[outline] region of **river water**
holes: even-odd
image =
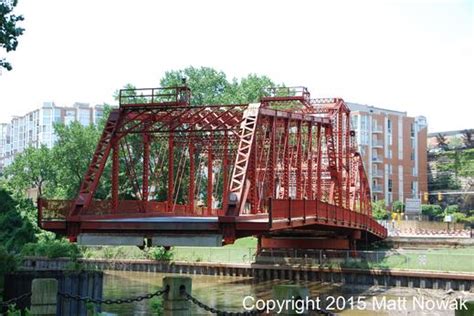
[[[441,302],[451,302],[454,297],[468,297],[471,301],[474,297],[473,293],[461,292],[446,293],[446,291],[436,290],[397,288],[386,289],[370,287],[361,287],[349,285],[323,284],[318,282],[299,282],[308,287],[313,298],[320,296],[322,303],[331,303],[333,298],[338,299],[339,306],[345,305],[346,309],[342,311],[335,311],[340,315],[357,315],[361,316],[370,315],[455,315],[451,309],[442,307],[436,307]],[[243,310],[242,300],[247,296],[251,296],[257,299],[271,299],[272,286],[278,284],[288,284],[290,281],[254,281],[252,278],[192,275],[192,295],[208,305],[222,310],[235,312]],[[106,271],[104,281],[104,299],[114,299],[132,297],[153,292],[162,288],[162,277],[173,274],[137,272]],[[113,305],[103,305],[102,310],[119,315],[158,315],[156,305],[160,305],[160,299],[153,299],[129,304]],[[211,315],[193,304],[192,309],[192,315]],[[431,308],[432,301],[436,306]],[[335,301],[332,306],[336,307]]]

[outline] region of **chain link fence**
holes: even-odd
[[[375,251],[315,250],[292,250],[274,249],[264,250],[259,254],[258,263],[283,264],[302,264],[320,266],[337,266],[351,268],[373,268],[388,269],[392,268],[403,269],[430,270],[450,272],[456,271],[461,272],[474,272],[474,249],[470,248],[463,249],[441,249],[417,250],[395,249]]]
[[[250,263],[255,262],[257,248],[239,248],[217,247],[174,247],[172,251],[173,253],[173,260],[189,262],[205,262],[228,263]]]

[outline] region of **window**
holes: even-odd
[[[415,155],[414,151],[411,151],[410,158],[413,162],[415,159]]]
[[[388,192],[392,192],[393,185],[392,180],[393,179],[388,179]]]
[[[358,129],[358,118],[359,116],[357,115],[355,115],[351,117],[351,129],[354,130]]]
[[[79,119],[80,123],[84,126],[89,125],[90,121],[90,110],[88,109],[79,109]]]
[[[393,133],[392,132],[392,122],[389,118],[387,121],[387,129],[389,134]]]
[[[361,129],[362,131],[366,131],[367,129],[367,117],[366,115],[362,115],[360,116],[361,120]]]
[[[414,125],[415,124],[411,123],[410,128],[411,137],[414,138],[415,136],[415,130]]]

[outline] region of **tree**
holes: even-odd
[[[462,132],[462,140],[466,148],[473,148],[474,146],[474,129],[467,129]]]
[[[266,76],[259,76],[255,74],[251,74],[246,77],[239,80],[235,78],[229,83],[224,72],[207,67],[201,67],[197,68],[192,66],[184,69],[167,71],[160,81],[161,87],[174,86],[179,86],[183,84],[183,79],[186,79],[186,83],[190,88],[192,92],[191,105],[216,104],[232,104],[256,102],[265,94],[265,88],[275,86],[272,80]]]
[[[18,43],[18,37],[22,35],[25,29],[17,26],[17,22],[21,21],[24,19],[22,15],[16,15],[12,13],[13,10],[17,4],[18,0],[13,0],[11,1],[0,1],[0,48],[4,49],[8,52],[16,50]],[[1,57],[0,62],[0,69],[4,68],[10,71],[12,68],[11,64]]]
[[[52,184],[55,182],[56,172],[55,166],[51,150],[43,145],[39,148],[29,147],[16,158],[11,165],[6,168],[5,174],[8,179],[8,185],[13,191],[21,196],[23,195],[27,189],[34,188],[38,188],[38,195],[42,197],[44,190],[44,186],[48,183]]]
[[[73,122],[67,125],[61,124],[54,125],[54,129],[58,139],[53,149],[54,164],[57,169],[57,178],[58,186],[54,194],[58,197],[65,198],[75,198],[89,163],[93,155],[99,138],[100,132],[99,127],[92,125],[84,126],[77,122]]]
[[[380,220],[384,220],[389,219],[390,214],[389,213],[386,208],[384,200],[377,200],[379,201],[372,202],[372,214],[374,218]]]
[[[436,135],[437,144],[438,148],[445,150],[446,150],[448,149],[448,145],[446,136],[444,134],[438,133],[440,134]]]
[[[2,188],[0,188],[0,245],[4,246],[7,251],[19,252],[26,243],[35,241],[36,239],[35,233],[37,229],[29,219],[28,221],[27,213],[34,209],[33,204],[30,202],[26,204],[14,199],[9,192]]]

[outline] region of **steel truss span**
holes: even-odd
[[[236,238],[255,235],[261,237],[259,245],[267,247],[320,248],[355,248],[358,243],[379,240],[386,237],[387,231],[372,218],[369,185],[360,154],[356,150],[355,134],[350,128],[350,111],[342,99],[312,99],[305,87],[267,89],[259,103],[243,104],[190,106],[191,91],[187,86],[164,88],[121,90],[119,95],[120,107],[111,111],[75,200],[54,200],[38,199],[38,219],[41,227],[67,236],[72,241],[90,240],[92,244],[114,239],[114,243],[134,244],[153,240],[167,246],[182,245],[184,240],[196,238],[191,244],[196,245],[199,236],[218,245],[233,243]]]

